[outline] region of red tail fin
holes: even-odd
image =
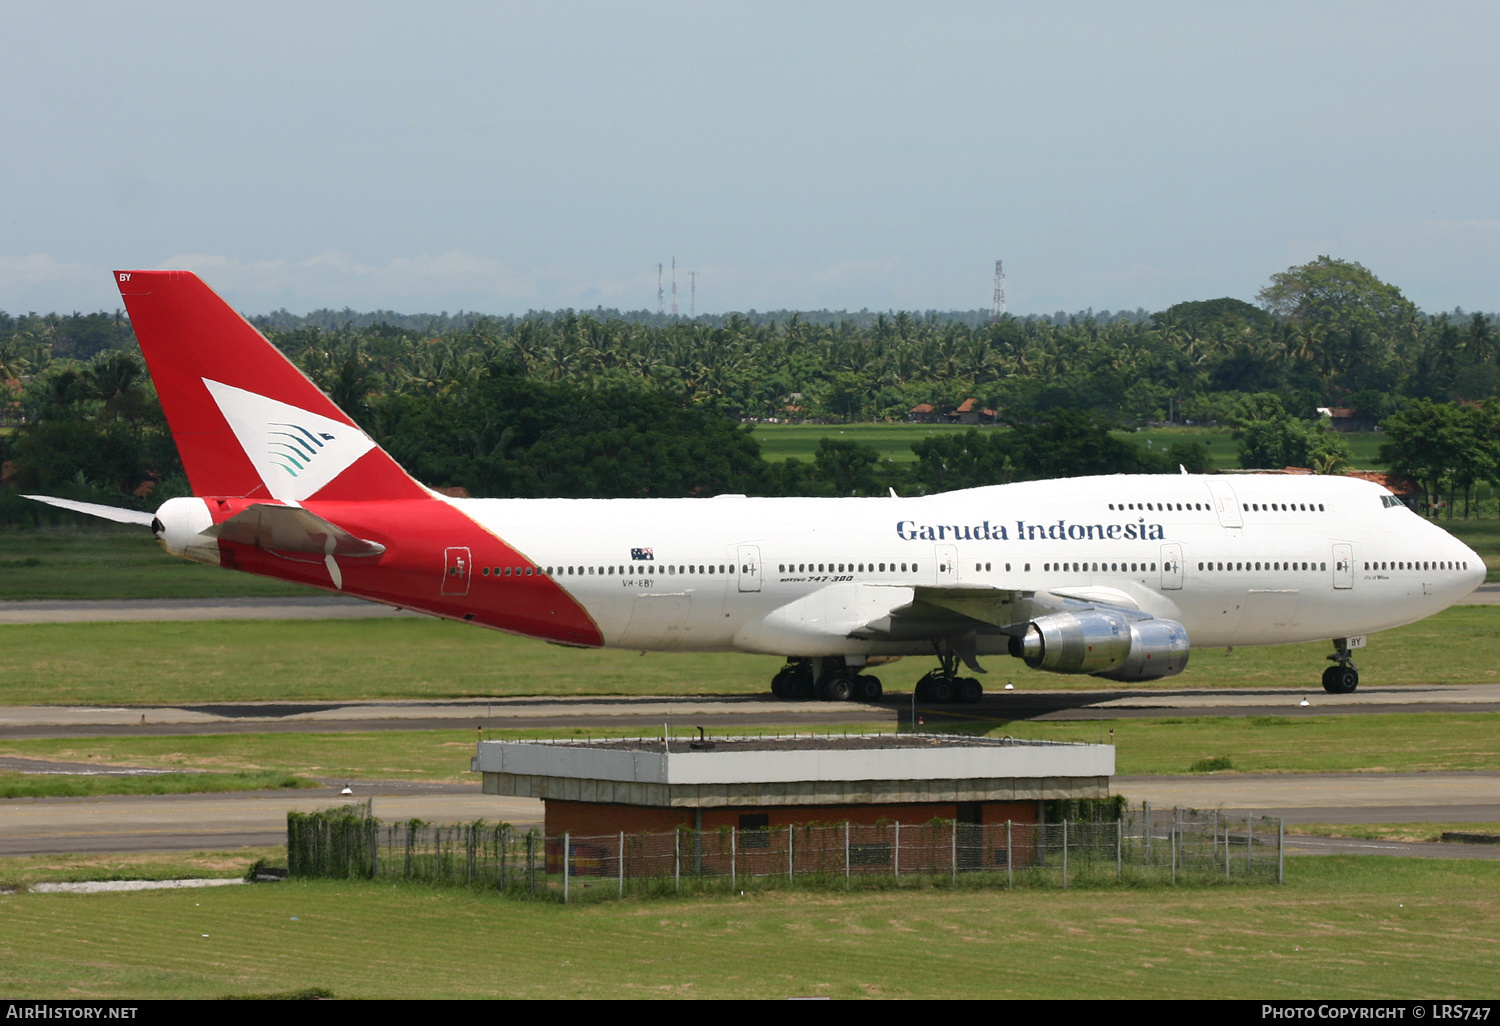
[[[186,271],[119,271],[117,281],[195,494],[278,499],[284,501],[424,498],[429,494],[356,426],[353,421],[257,331],[194,274]]]

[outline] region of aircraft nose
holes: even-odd
[[[1466,568],[1465,580],[1468,586],[1464,592],[1466,596],[1486,580],[1487,574],[1487,568],[1483,559],[1473,550],[1467,546],[1459,544],[1461,554],[1456,557],[1459,565]]]

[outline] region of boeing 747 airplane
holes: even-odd
[[[116,278],[196,497],[170,499],[154,515],[42,496],[31,497],[80,512],[149,525],[166,551],[193,561],[265,575],[570,646],[767,653],[787,657],[770,686],[780,698],[876,699],[883,687],[868,669],[895,656],[933,654],[939,664],[917,682],[918,696],[929,702],[979,701],[983,658],[1012,656],[1039,670],[1141,683],[1182,673],[1192,648],[1333,641],[1322,684],[1330,693],[1352,693],[1360,681],[1352,658],[1367,634],[1420,620],[1466,597],[1486,576],[1477,554],[1373,483],[1335,476],[1109,476],[991,486],[920,497],[616,499],[462,499],[446,497],[415,481],[300,371],[195,275],[184,271],[120,271]]]

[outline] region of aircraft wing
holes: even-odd
[[[972,670],[985,672],[976,661],[976,640],[981,635],[1023,636],[1031,619],[1060,611],[1080,611],[1102,607],[1132,619],[1149,619],[1130,595],[1117,589],[1103,587],[1058,589],[1050,591],[1025,591],[985,586],[918,586],[911,589],[912,599],[850,632],[850,637],[862,640],[944,639]]]

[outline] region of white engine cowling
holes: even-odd
[[[202,531],[214,523],[205,500],[199,498],[181,497],[169,500],[157,510],[152,528],[157,539],[164,549],[174,555],[196,562],[214,565],[220,565],[220,552],[217,538],[201,535]]]

